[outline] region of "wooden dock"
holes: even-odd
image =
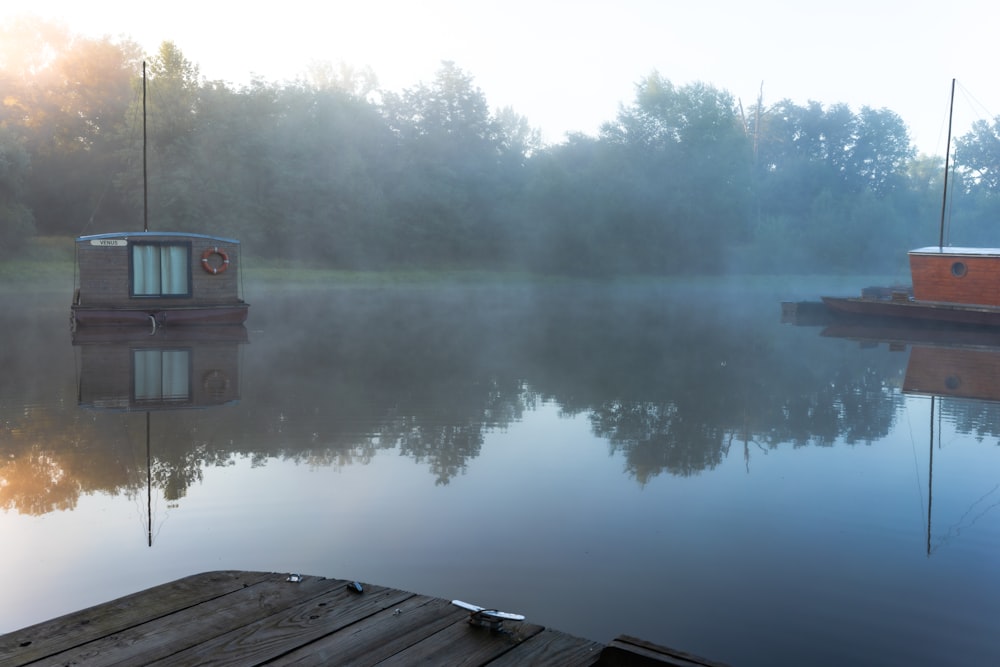
[[[636,665],[716,666],[720,664],[627,637],[619,637],[607,646],[526,622],[506,621],[500,631],[469,624],[470,613],[444,600],[365,583],[360,593],[346,580],[261,572],[219,571],[194,575],[0,636],[0,665],[410,665],[414,664],[515,666],[606,665],[621,667]]]

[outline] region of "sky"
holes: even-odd
[[[864,106],[895,111],[907,125],[918,150],[939,156],[945,153],[949,94],[952,77],[958,80],[953,133],[962,135],[973,121],[1000,115],[1000,92],[996,80],[995,19],[1000,13],[991,0],[952,0],[948,3],[913,0],[841,0],[821,3],[796,0],[317,0],[258,1],[178,0],[155,4],[118,0],[2,0],[0,22],[19,13],[62,21],[74,32],[90,37],[130,37],[154,55],[162,41],[172,40],[205,78],[243,85],[254,75],[273,82],[303,77],[314,62],[372,67],[382,88],[395,91],[432,81],[442,61],[449,60],[471,75],[493,109],[510,106],[552,143],[562,141],[568,131],[596,135],[601,123],[614,119],[621,105],[633,102],[636,83],[654,70],[677,85],[702,82],[730,92],[749,111],[762,90],[765,106],[787,98],[796,103],[848,104],[856,113]]]

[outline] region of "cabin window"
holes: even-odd
[[[191,247],[189,243],[178,244],[160,243],[134,243],[132,247],[131,258],[132,296],[186,297],[191,295],[190,282],[190,261]]]
[[[134,398],[136,402],[186,402],[191,400],[191,352],[187,349],[166,350],[162,349],[137,349],[132,351],[133,379]]]
[[[953,263],[951,267],[951,272],[953,276],[961,278],[966,275],[967,270],[966,263],[958,261]]]

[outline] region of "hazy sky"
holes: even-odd
[[[244,84],[253,73],[272,81],[297,78],[316,60],[372,67],[383,88],[396,90],[431,81],[442,60],[450,60],[472,75],[493,108],[511,106],[553,143],[572,130],[594,135],[601,122],[615,118],[619,104],[633,101],[635,82],[654,69],[678,85],[701,81],[729,91],[748,108],[754,104],[762,82],[765,105],[787,98],[801,105],[810,100],[891,109],[904,118],[920,151],[944,154],[949,86],[955,76],[963,93],[956,98],[955,134],[962,134],[973,120],[1000,115],[1000,89],[993,71],[997,63],[995,27],[1000,11],[992,1],[848,0],[821,3],[790,0],[352,0],[269,1],[171,0],[162,3],[112,0],[2,0],[0,20],[18,12],[60,19],[76,32],[93,36],[130,36],[153,54],[163,40],[171,39],[207,78]]]

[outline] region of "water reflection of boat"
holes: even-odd
[[[940,449],[940,423],[935,423],[935,414],[940,414],[943,398],[981,401],[1000,404],[1000,333],[986,330],[936,329],[869,326],[855,323],[832,325],[823,330],[822,335],[855,340],[866,347],[887,343],[892,350],[904,351],[909,347],[909,356],[902,388],[904,394],[929,397],[929,414],[928,465],[926,520],[926,552],[929,557],[934,549],[932,541],[933,483],[935,442]]]
[[[888,344],[891,349],[902,351],[909,348],[909,357],[902,389],[904,393],[943,397],[961,398],[1000,402],[1000,332],[988,330],[958,329],[910,328],[886,326],[871,326],[856,323],[830,325],[820,335],[856,340],[863,345]]]
[[[248,342],[247,330],[242,325],[214,326],[157,329],[151,332],[130,327],[121,328],[105,327],[79,329],[73,332],[73,345],[79,348],[78,406],[91,410],[145,413],[145,444],[146,530],[148,547],[153,544],[153,472],[151,412],[219,406],[238,402],[240,395],[240,346]]]
[[[240,396],[240,346],[248,341],[247,331],[241,324],[214,327],[206,326],[175,329],[164,328],[152,333],[134,328],[103,327],[77,330],[73,334],[73,344],[79,348],[79,371],[78,402],[81,407],[102,409],[141,410],[173,409],[222,405],[238,401]]]

